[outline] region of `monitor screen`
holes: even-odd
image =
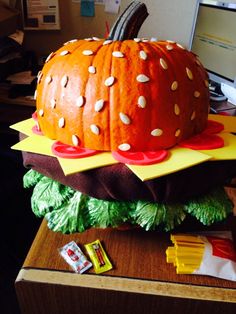
[[[236,86],[236,3],[225,3],[217,1],[210,1],[200,0],[193,34],[191,51],[198,55],[200,60],[208,72],[210,79],[219,83],[226,83],[233,86]]]

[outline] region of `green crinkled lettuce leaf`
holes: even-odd
[[[70,200],[62,205],[59,209],[49,212],[44,216],[48,222],[48,227],[52,230],[56,232],[69,233],[82,232],[89,228],[90,226],[89,222],[87,206],[88,196],[85,195],[77,191]]]
[[[130,215],[132,204],[128,202],[114,201],[106,201],[93,198],[90,198],[88,202],[88,209],[91,222],[92,225],[98,227],[102,228],[111,227],[116,227],[118,226],[129,219]]]
[[[224,220],[232,211],[233,206],[231,201],[230,201],[223,188],[217,188],[213,190],[209,193],[203,196],[198,197],[187,202],[185,208],[188,213],[196,217],[199,221],[205,225],[208,225]]]
[[[31,169],[24,175],[23,180],[23,184],[24,188],[29,188],[36,185],[44,176],[36,171],[32,169]]]
[[[183,221],[185,217],[184,206],[180,204],[176,205],[174,204],[170,205],[138,201],[136,209],[133,214],[133,217],[136,223],[143,227],[147,231],[154,230],[158,227],[162,227],[166,231],[172,230],[175,226],[179,224]]]
[[[58,208],[76,192],[69,187],[63,185],[47,177],[43,176],[39,182],[35,185],[31,199],[31,203],[32,209],[35,215],[39,217],[43,217],[48,212],[54,209]]]

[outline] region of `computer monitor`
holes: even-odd
[[[191,50],[197,55],[198,55],[200,60],[208,72],[210,80],[219,84],[223,93],[228,99],[232,103],[236,105],[236,3],[230,3],[207,0],[198,0],[196,19],[195,19],[192,36]]]

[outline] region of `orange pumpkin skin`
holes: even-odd
[[[98,40],[76,40],[69,42],[49,57],[38,77],[37,94],[36,100],[38,119],[40,127],[45,136],[70,145],[76,145],[96,150],[107,151],[127,150],[132,151],[152,151],[169,148],[188,138],[200,133],[206,128],[209,106],[208,78],[207,73],[195,55],[175,43],[167,41],[151,42],[145,42],[136,40],[110,41]]]

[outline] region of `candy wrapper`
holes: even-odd
[[[74,241],[71,241],[71,242],[67,244],[61,248],[59,250],[60,255],[64,258],[67,263],[71,266],[74,271],[81,274],[87,270],[92,267],[92,264],[86,257],[78,246]]]
[[[177,274],[191,274],[208,275],[229,280],[236,281],[236,253],[232,237],[230,232],[216,232],[218,233],[210,232],[212,233],[194,234],[179,234],[171,235],[171,240],[175,246],[168,247],[166,251],[167,262],[172,263],[176,268]]]
[[[112,265],[106,253],[103,248],[101,243],[100,240],[99,240],[94,241],[94,242],[86,244],[85,245],[86,250],[93,264],[95,273],[97,274],[108,271],[108,270],[112,269]]]

